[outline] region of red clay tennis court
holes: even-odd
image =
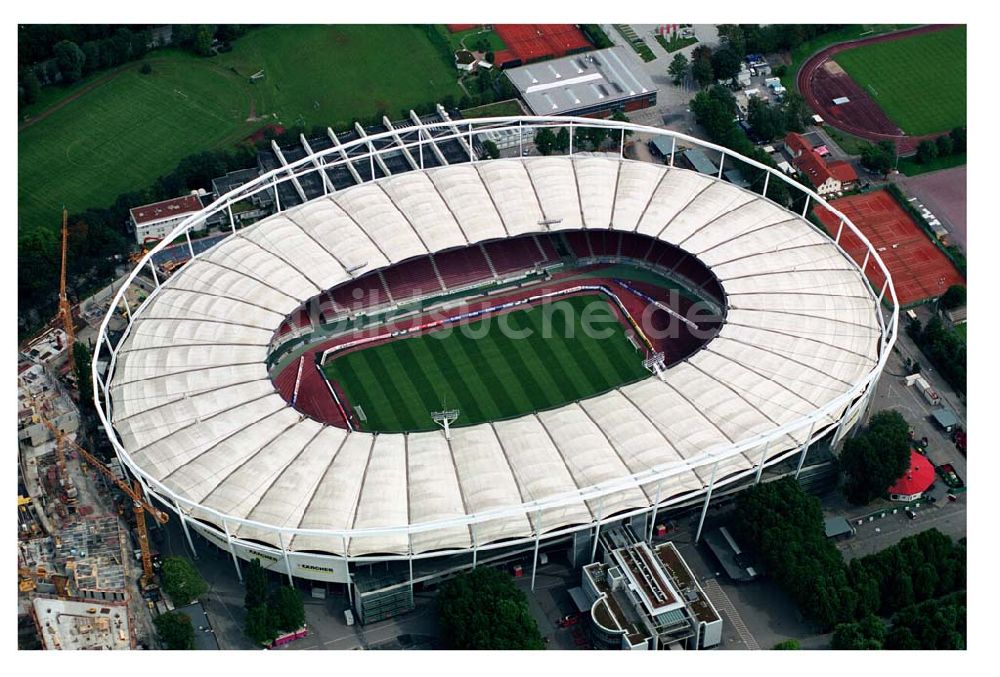
[[[885,263],[892,277],[899,304],[906,306],[940,296],[953,284],[965,284],[964,280],[951,262],[902,208],[888,192],[882,190],[835,200],[829,204],[847,216],[870,241]],[[846,252],[860,264],[864,261],[866,249],[857,237],[845,227],[839,242]],[[830,233],[835,236],[839,225],[839,219],[825,210],[819,210],[817,214]],[[885,279],[875,262],[870,262],[866,270],[869,279],[878,291]]]

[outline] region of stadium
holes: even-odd
[[[193,531],[241,561],[259,557],[267,568],[293,579],[342,584],[356,597],[378,585],[359,582],[375,562],[385,566],[381,588],[408,588],[435,575],[519,554],[537,564],[539,552],[558,545],[576,565],[593,559],[601,532],[621,523],[650,538],[658,514],[681,505],[699,505],[699,532],[714,491],[760,480],[764,468],[798,456],[798,469],[817,440],[837,441],[864,415],[896,335],[898,307],[890,276],[878,254],[852,223],[813,193],[778,172],[708,142],[656,128],[584,118],[522,117],[443,122],[372,135],[297,159],[231,192],[186,220],[133,270],[103,321],[93,364],[96,407],[121,462],[138,478],[145,491],[177,514],[190,544]],[[477,159],[477,136],[490,129],[523,134],[545,126],[570,128],[571,145],[567,155]],[[675,147],[702,147],[722,155],[718,177],[673,167],[673,152],[662,165],[624,158],[626,133],[670,135]],[[278,212],[197,253],[188,235],[235,204],[262,190],[274,193]],[[573,132],[581,127],[604,127],[619,146],[613,153],[573,153]],[[188,242],[191,258],[166,280],[151,262],[155,253],[177,239]],[[338,190],[324,177],[348,163],[371,164],[372,179]],[[722,181],[722,164],[759,173],[760,193]],[[374,177],[388,155],[409,157],[411,171]],[[469,158],[449,162],[433,149],[442,141],[462,142]],[[805,217],[811,209],[831,211],[839,225],[830,235]],[[794,195],[794,213],[766,197],[779,180]],[[588,311],[604,318],[601,338],[578,330]],[[133,309],[126,293],[142,276],[152,290]],[[865,246],[859,261],[837,244],[847,231]],[[280,198],[281,188],[295,188],[296,204]],[[309,179],[322,192],[312,197],[300,188]],[[514,339],[496,327],[520,330]]]

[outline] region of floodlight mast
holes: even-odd
[[[657,376],[662,380],[666,371],[665,356],[663,352],[657,352],[643,360],[643,366],[653,374]]]
[[[446,440],[450,440],[450,426],[459,416],[461,412],[457,409],[451,409],[434,412],[431,412],[432,420],[443,428]]]

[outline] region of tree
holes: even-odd
[[[839,650],[882,650],[886,634],[885,624],[876,616],[870,614],[857,623],[847,623],[838,625],[835,629],[831,648]]]
[[[805,99],[798,92],[792,91],[787,91],[784,96],[782,104],[782,110],[785,120],[785,126],[788,131],[799,132],[804,132],[805,125],[811,114],[810,110],[806,104]]]
[[[743,59],[747,54],[746,43],[746,37],[742,27],[737,24],[720,24],[717,28],[718,33],[726,46],[734,52],[739,59]]]
[[[904,474],[909,466],[910,452],[909,426],[901,414],[894,410],[883,410],[873,415],[867,429],[845,441],[840,456],[840,465],[845,474],[845,492],[849,500],[856,504],[866,504],[875,498],[882,496],[891,485]]]
[[[965,127],[955,127],[949,134],[950,137],[953,143],[953,153],[962,153],[966,152],[967,144],[967,131]]]
[[[496,159],[500,157],[500,152],[495,142],[487,139],[483,142],[483,146],[486,151],[487,155],[492,159]]]
[[[952,139],[949,135],[941,135],[936,139],[935,143],[937,147],[937,152],[939,157],[945,157],[951,155],[954,150],[954,143]]]
[[[561,127],[557,133],[555,138],[554,149],[560,152],[565,152],[569,149],[570,141],[569,130],[565,127]]]
[[[271,613],[273,626],[280,631],[292,631],[301,628],[305,623],[305,613],[301,594],[294,588],[287,586],[281,586],[274,591],[268,604]]]
[[[766,101],[757,97],[751,97],[748,104],[748,115],[747,119],[754,133],[760,140],[767,141],[784,136],[786,132],[785,117],[783,111],[771,105]]]
[[[266,603],[268,586],[266,574],[261,565],[259,558],[254,558],[250,562],[245,575],[245,608],[249,610]]]
[[[861,164],[868,169],[884,176],[893,168],[895,160],[895,148],[890,141],[882,141],[875,145],[870,144],[864,147],[861,154]]]
[[[26,68],[21,71],[20,78],[20,85],[23,97],[23,104],[30,104],[36,101],[41,88],[41,85],[33,69]]]
[[[683,81],[689,66],[689,62],[686,56],[678,51],[673,57],[668,69],[668,73],[672,76],[674,85],[680,85]]]
[[[695,49],[692,53],[691,72],[692,76],[701,87],[705,87],[714,82],[715,77],[711,59],[711,49],[703,46]],[[699,55],[698,50],[703,48],[703,51]]]
[[[246,616],[244,630],[246,635],[255,642],[262,644],[267,644],[277,637],[278,632],[273,623],[273,616],[266,604],[261,604],[249,609]]]
[[[202,578],[189,559],[181,557],[168,557],[162,562],[161,573],[163,588],[176,606],[183,606],[191,603],[208,590],[208,585]]]
[[[916,156],[919,163],[925,164],[930,162],[938,156],[938,149],[936,144],[930,140],[924,140],[919,143]]]
[[[83,43],[81,46],[85,58],[83,70],[83,74],[88,74],[100,69],[101,65],[100,43],[94,39]]]
[[[536,623],[530,612],[525,594],[517,588],[509,574],[489,567],[480,567],[472,571],[461,573],[443,586],[438,596],[438,606],[442,635],[450,648],[459,649],[512,650],[543,649],[544,643]]]
[[[93,403],[93,383],[91,379],[91,355],[90,351],[85,344],[78,341],[73,344],[73,353],[78,392],[81,406],[89,410]]]
[[[160,640],[168,650],[194,650],[194,628],[189,617],[176,611],[162,614],[154,618],[153,622]]]
[[[82,77],[85,60],[85,56],[83,52],[75,42],[64,40],[56,44],[53,48],[54,54],[59,71],[65,83],[71,83],[77,81]]]
[[[711,59],[711,63],[715,78],[719,80],[730,80],[736,76],[740,70],[740,57],[729,46],[724,46],[712,52]]]
[[[545,127],[538,130],[535,135],[534,143],[540,154],[548,156],[551,153],[556,142],[556,138],[550,127]]]
[[[967,291],[965,286],[958,284],[950,286],[942,296],[938,300],[938,308],[942,310],[950,310],[964,306],[967,302]]]
[[[612,113],[610,117],[611,120],[619,122],[631,122],[627,115],[624,111],[620,109],[615,109]],[[633,130],[625,130],[625,137],[628,138],[633,135]]]

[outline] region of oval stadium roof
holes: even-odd
[[[860,274],[835,244],[808,222],[756,194],[688,170],[604,156],[572,156],[498,160],[415,171],[349,188],[284,211],[242,230],[196,258],[166,282],[136,319],[118,354],[112,381],[113,420],[129,460],[160,486],[197,505],[190,515],[219,525],[219,515],[229,516],[233,536],[279,545],[275,529],[330,530],[337,534],[296,533],[284,547],[353,556],[458,549],[532,535],[535,522],[543,533],[653,504],[658,488],[629,479],[653,468],[676,467],[680,472],[662,487],[662,499],[705,488],[713,468],[706,454],[800,419],[849,391],[877,365],[880,334],[875,302]],[[729,302],[727,320],[717,337],[689,359],[670,368],[663,380],[653,377],[559,409],[498,422],[453,429],[450,442],[440,432],[375,435],[326,426],[301,415],[276,392],[264,363],[276,326],[304,301],[357,275],[420,255],[521,233],[580,228],[634,231],[670,242],[697,256],[720,280]],[[806,425],[771,444],[723,459],[717,469],[719,479],[733,476],[801,445],[809,433]],[[571,499],[543,509],[505,510],[623,480],[622,487],[598,500]],[[492,511],[502,515],[469,527],[473,515]],[[830,415],[816,429],[837,423]],[[437,522],[442,528],[411,528]]]

